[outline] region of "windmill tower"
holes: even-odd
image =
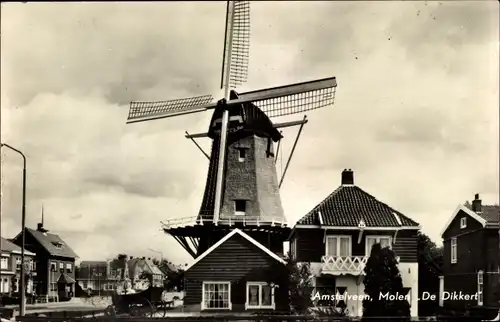
[[[156,102],[131,102],[127,123],[141,122],[214,110],[207,132],[191,135],[186,132],[186,137],[192,140],[201,149],[194,139],[206,136],[212,140],[212,149],[210,155],[203,152],[210,161],[203,200],[198,215],[171,220],[163,223],[163,230],[174,238],[195,258],[201,254],[237,226],[274,252],[283,253],[283,242],[288,236],[289,232],[279,193],[279,189],[284,177],[284,172],[279,183],[275,164],[277,153],[274,149],[274,144],[278,143],[277,151],[282,137],[279,128],[300,125],[299,134],[307,120],[283,123],[273,123],[270,118],[300,113],[333,104],[337,83],[334,77],[308,82],[242,93],[238,93],[232,89],[246,81],[248,67],[250,24],[250,12],[249,1],[227,1],[226,26],[221,86],[224,90],[224,98],[214,103],[211,95]],[[298,135],[285,170],[285,173],[297,142]]]

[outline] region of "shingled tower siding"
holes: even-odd
[[[275,252],[282,252],[284,238],[277,234],[265,232],[264,226],[270,226],[273,221],[286,221],[279,192],[278,179],[275,163],[274,144],[281,139],[281,134],[275,129],[267,116],[254,105],[248,104],[230,110],[229,126],[226,155],[225,170],[223,181],[221,211],[217,227],[210,227],[209,232],[205,238],[200,238],[198,252],[202,252],[227,234],[227,228],[242,227],[241,220],[245,220],[245,227],[263,229],[260,231],[248,232],[251,237]],[[203,220],[203,225],[211,226],[213,218],[220,136],[220,120],[222,116],[222,110],[216,109],[212,118],[208,134],[213,141],[205,190],[198,218]],[[236,213],[237,202],[245,205],[244,213]],[[232,225],[228,227],[228,220],[232,220]],[[237,225],[233,220],[240,221]]]
[[[268,153],[268,138],[255,135],[249,135],[230,144],[228,148],[227,159],[227,165],[221,217],[223,219],[234,218],[235,214],[235,200],[246,200],[246,206],[245,216],[253,218],[258,217],[263,220],[271,222],[274,218],[284,219],[284,213],[279,192],[276,169],[273,155]],[[244,160],[240,161],[240,150],[245,149],[245,156]],[[272,142],[270,142],[270,149],[272,154]]]

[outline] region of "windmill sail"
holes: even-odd
[[[152,120],[158,118],[162,118],[200,112],[216,106],[216,103],[211,103],[213,99],[212,95],[203,95],[205,96],[200,96],[162,101],[135,101],[131,102],[128,116],[127,123],[132,123]]]
[[[252,100],[250,101],[261,109],[269,117],[277,117],[300,113],[331,105],[334,103],[337,85],[336,78],[332,77],[313,81],[261,90],[239,94],[239,100],[244,101]]]
[[[225,82],[228,81],[227,87],[231,88],[235,88],[247,81],[249,60],[250,34],[250,5],[249,1],[228,1],[226,17],[226,31],[224,45],[222,70],[221,85],[221,89],[226,86]]]

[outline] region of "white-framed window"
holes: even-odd
[[[297,237],[294,237],[290,243],[290,248],[289,253],[290,251],[290,256],[292,259],[296,259],[297,257]]]
[[[14,292],[17,292],[15,293],[19,292],[20,283],[19,279],[15,279],[13,285],[14,283]]]
[[[203,282],[202,291],[202,300],[201,307],[203,310],[212,309],[226,309],[231,310],[232,307],[231,302],[231,282]]]
[[[64,264],[65,263],[61,262],[59,264],[59,270],[62,274],[64,271]]]
[[[66,273],[71,273],[72,271],[72,264],[70,263],[66,263]]]
[[[234,200],[235,204],[235,215],[240,216],[241,216],[245,215],[246,211],[246,200]]]
[[[0,284],[1,289],[0,291],[3,293],[9,293],[10,286],[9,284],[9,280],[6,278],[2,279],[4,280],[0,280],[1,283]]]
[[[247,282],[246,291],[246,298],[245,309],[275,309],[274,292],[272,287],[265,282]]]
[[[20,257],[16,257],[16,269],[19,270],[21,269],[21,259]]]
[[[452,237],[451,240],[451,262],[452,264],[457,263],[458,256],[457,255],[457,239],[456,237]]]
[[[32,258],[29,262],[29,266],[31,271],[36,271],[36,261],[33,259]]]
[[[2,257],[0,261],[0,269],[5,270],[9,269],[8,268],[9,257],[8,259],[8,257]]]
[[[55,262],[50,262],[50,271],[52,272],[56,272],[57,268],[57,263]]]
[[[467,227],[467,219],[466,217],[462,217],[460,220],[460,228],[462,229]]]
[[[58,290],[57,286],[57,282],[51,282],[50,285],[50,291],[53,292],[57,292]]]
[[[390,249],[392,246],[392,237],[390,236],[381,236],[383,235],[378,236],[372,235],[374,236],[366,236],[365,245],[365,249],[366,253],[365,253],[368,257],[371,253],[371,250],[374,244],[380,244],[381,248],[389,247]]]
[[[326,236],[326,246],[325,255],[330,256],[340,257],[344,257],[351,256],[351,236],[342,236]]]
[[[484,279],[484,275],[482,270],[479,270],[477,274],[477,284],[478,302],[478,306],[482,306],[483,304],[483,291]]]
[[[237,149],[238,151],[238,158],[239,162],[244,162],[246,158],[246,148],[239,148]]]

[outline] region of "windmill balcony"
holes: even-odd
[[[267,218],[263,219],[257,216],[234,215],[230,216],[226,215],[222,215],[224,216],[218,220],[219,225],[220,224],[232,226],[231,225],[241,224],[246,225],[269,225],[276,226],[287,227],[287,222],[282,219],[284,218]],[[210,218],[198,220],[198,216],[189,216],[191,217],[186,217],[167,220],[162,222],[163,229],[175,228],[176,227],[192,225],[197,225],[210,224],[213,220]]]
[[[322,257],[322,274],[341,275],[357,275],[364,274],[364,268],[368,260],[368,256],[336,256],[326,255]]]

